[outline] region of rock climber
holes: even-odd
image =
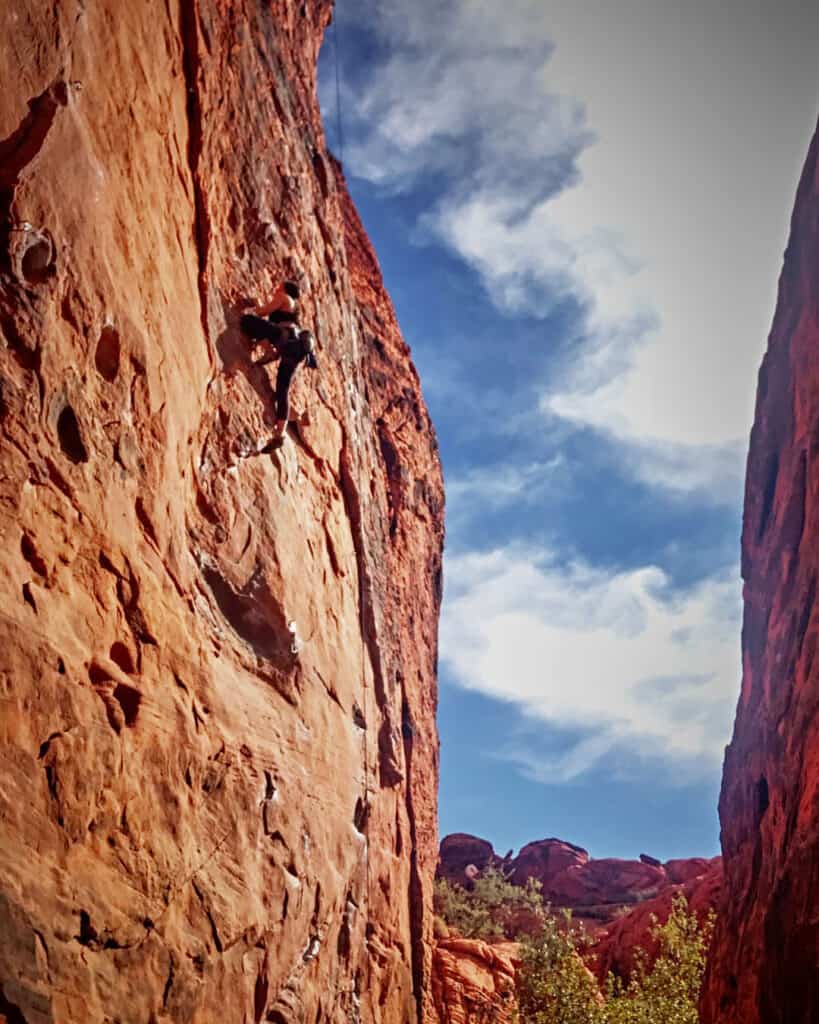
[[[283,444],[289,417],[289,389],[296,371],[303,364],[313,369],[317,368],[314,336],[310,331],[301,329],[298,323],[297,303],[300,296],[298,285],[288,280],[278,287],[270,301],[257,307],[253,313],[242,316],[240,326],[245,335],[255,342],[264,344],[268,350],[255,364],[264,365],[276,359],[280,359],[275,388],[276,420],[273,438],[261,449],[260,453],[272,452]]]
[[[252,312],[258,317],[267,317],[272,323],[291,322],[297,322],[297,306],[300,296],[300,289],[297,283],[292,281],[283,281],[277,288],[268,302],[259,305]]]

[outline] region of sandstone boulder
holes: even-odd
[[[515,984],[515,970],[517,962],[517,947],[512,943],[494,945],[478,940],[452,938],[438,941],[433,962],[432,991],[435,1004],[442,1024],[512,1024],[516,1019]]]
[[[440,843],[438,869],[439,876],[462,885],[475,879],[474,873],[468,869],[475,868],[478,872],[495,863],[496,857],[492,844],[485,840],[465,833],[455,833],[446,836]]]

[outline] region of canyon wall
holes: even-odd
[[[726,1024],[814,1024],[819,1018],[819,661],[816,657],[819,628],[816,600],[819,567],[819,139],[814,137],[798,190],[772,330],[760,373],[748,464],[742,544],[742,573],[744,581],[743,678],[733,738],[726,754],[720,803],[724,872],[723,896],[702,1004],[704,1022]]]
[[[178,4],[26,0],[0,8],[0,53],[6,73],[0,108],[0,1017],[19,1022],[408,1021],[435,1019],[429,987],[432,950],[431,884],[437,855],[436,649],[443,531],[443,495],[435,437],[376,262],[325,142],[316,97],[316,59],[331,12],[330,0],[183,0]],[[304,321],[317,335],[319,372],[301,371],[294,386],[291,434],[280,454],[256,454],[270,436],[272,368],[254,366],[235,324],[247,301],[268,290],[283,274],[302,280]]]

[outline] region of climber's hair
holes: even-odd
[[[298,284],[292,281],[285,281],[283,287],[284,292],[296,302],[300,297],[300,289]]]

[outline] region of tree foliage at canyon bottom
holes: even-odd
[[[636,951],[634,971],[627,983],[609,974],[603,993],[584,960],[590,944],[588,934],[573,922],[569,913],[558,916],[544,906],[537,883],[532,880],[525,888],[512,885],[502,873],[492,868],[476,879],[472,891],[440,879],[436,884],[436,912],[465,938],[515,938],[521,943],[521,961],[516,980],[520,1024],[698,1024],[698,1001],[714,919],[712,914],[701,924],[681,893],[675,898],[669,919],[652,930],[658,954],[651,960],[641,948]],[[524,915],[527,935],[515,930]],[[537,920],[537,930],[530,927]]]

